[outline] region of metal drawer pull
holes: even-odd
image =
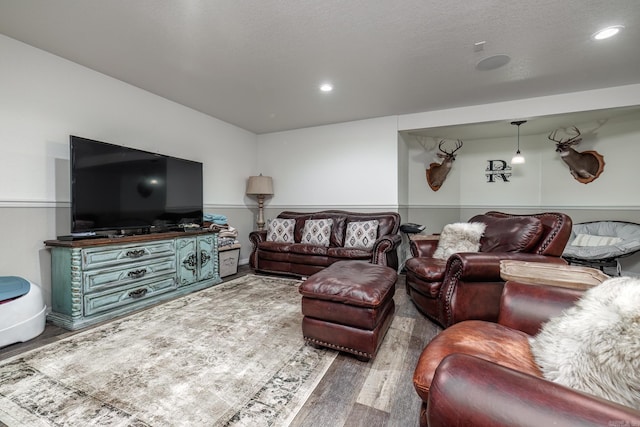
[[[135,279],[143,277],[146,273],[147,272],[146,269],[141,269],[137,270],[128,272],[127,277]]]
[[[126,252],[125,255],[130,258],[138,258],[142,256],[146,253],[144,249],[138,249],[136,250],[131,250]]]
[[[140,298],[145,296],[147,292],[148,292],[146,288],[143,288],[139,289],[129,292],[128,296],[134,299]]]
[[[205,251],[201,251],[201,266],[205,266],[211,259],[211,255],[210,255]]]
[[[195,269],[197,265],[197,257],[195,253],[191,253],[188,257],[183,260],[183,265],[189,270],[195,270]]]

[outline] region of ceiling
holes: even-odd
[[[0,33],[256,133],[265,133],[370,118],[435,110],[615,86],[640,83],[640,0],[253,0],[0,0]],[[476,70],[478,61],[497,54],[510,55],[510,62],[494,70]],[[625,25],[625,29],[615,38],[597,42],[590,38],[596,30],[611,25]],[[336,88],[330,93],[321,93],[318,86],[328,80]]]

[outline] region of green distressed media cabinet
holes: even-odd
[[[72,241],[49,240],[44,243],[51,249],[52,263],[52,311],[48,317],[49,321],[66,329],[75,330],[126,314],[144,307],[217,284],[221,281],[219,271],[217,233],[204,231],[191,232],[176,232],[109,238],[103,238]]]

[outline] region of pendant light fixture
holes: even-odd
[[[515,121],[511,122],[511,125],[515,125],[518,127],[517,142],[517,150],[515,155],[512,159],[511,162],[513,164],[523,164],[525,163],[525,159],[522,155],[519,148],[520,138],[520,125],[527,122],[525,121],[527,120],[522,120],[518,121]]]

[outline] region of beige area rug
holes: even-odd
[[[249,275],[151,308],[4,361],[0,365],[0,421],[10,426],[279,426],[289,424],[337,355],[335,351],[316,349],[304,343],[301,331],[300,295],[297,290],[300,281]]]

